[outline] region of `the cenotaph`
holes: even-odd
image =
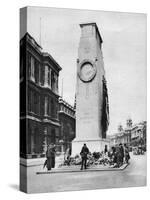
[[[109,146],[109,142],[106,138],[106,133],[108,125],[108,94],[105,95],[107,87],[106,86],[104,65],[103,61],[102,48],[101,50],[102,44],[102,39],[97,26],[96,23],[88,23],[84,24],[80,24],[81,30],[81,34],[78,52],[77,67],[77,74],[76,97],[76,137],[72,143],[72,155],[79,154],[82,147],[85,142],[91,152],[104,150],[105,145]]]

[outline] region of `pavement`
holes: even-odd
[[[26,168],[25,166],[21,165],[21,173],[25,174],[26,169],[27,171],[27,176],[22,177],[24,184],[27,177],[27,192],[30,193],[54,192],[70,191],[85,190],[103,189],[110,188],[133,187],[145,186],[146,184],[147,168],[146,162],[147,158],[146,154],[144,155],[131,155],[130,163],[125,169],[121,170],[112,170],[114,171],[105,170],[83,171],[81,174],[81,171],[70,171],[72,172],[67,171],[66,173],[46,173],[37,174],[37,172],[42,172],[43,168],[43,166],[34,166],[28,167]],[[46,172],[46,168],[45,171]]]

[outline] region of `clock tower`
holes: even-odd
[[[84,24],[80,24],[81,30],[81,34],[78,52],[77,67],[77,73],[76,96],[76,137],[73,141],[72,146],[72,155],[79,154],[82,147],[85,142],[91,152],[104,150],[105,145],[109,145],[108,141],[106,138],[106,133],[108,125],[108,115],[109,111],[108,106],[108,99],[104,68],[102,51],[101,47],[103,42],[96,23],[88,23]]]

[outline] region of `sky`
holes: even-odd
[[[146,75],[147,71],[146,54],[146,15],[144,14],[133,13],[111,12],[98,11],[52,8],[28,7],[27,14],[27,30],[43,48],[43,51],[49,52],[62,68],[59,77],[59,93],[62,94],[62,87],[63,89],[63,98],[72,105],[74,104],[76,80],[76,60],[78,57],[78,49],[81,32],[79,24],[90,22],[96,22],[103,40],[102,49],[108,90],[110,115],[110,123],[108,131],[109,135],[114,134],[117,130],[118,125],[121,124],[125,127],[127,118],[132,117],[133,123],[137,123],[146,119],[146,102],[147,84]],[[25,34],[24,29],[21,29],[21,37]]]

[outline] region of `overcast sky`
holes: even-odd
[[[127,117],[132,117],[134,124],[142,120],[146,120],[146,15],[141,14],[95,11],[79,10],[48,8],[28,7],[27,22],[27,30],[43,48],[43,50],[49,52],[59,64],[62,68],[59,78],[59,89],[60,95],[62,88],[62,78],[63,80],[63,98],[71,104],[75,104],[74,103],[76,76],[76,63],[79,41],[81,34],[79,24],[87,22],[96,22],[103,40],[102,50],[103,52],[108,90],[110,110],[110,124],[108,134],[114,134],[117,130],[118,124],[122,124],[125,128],[125,124]],[[25,34],[21,31],[21,37]]]

